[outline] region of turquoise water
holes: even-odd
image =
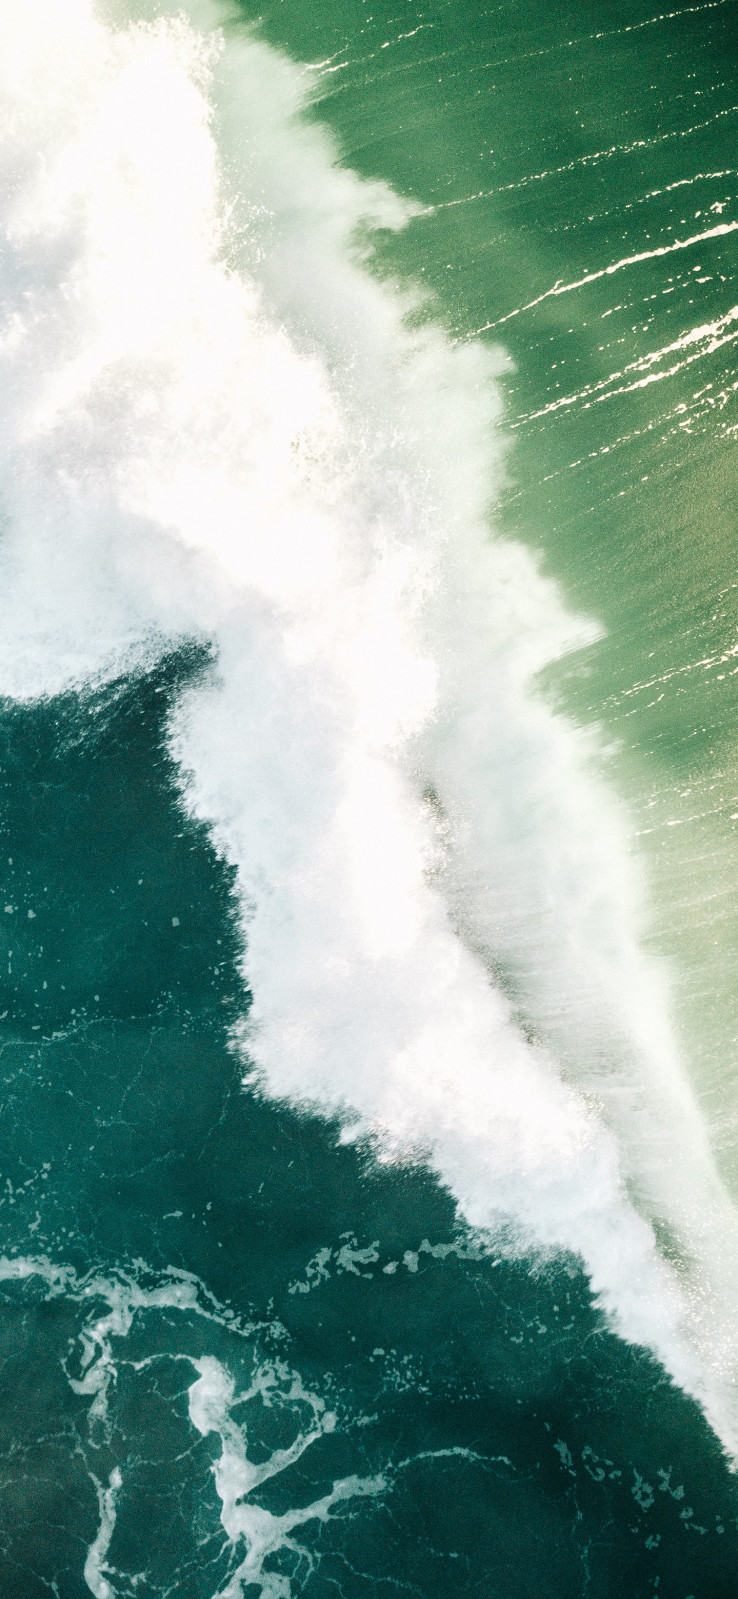
[[[736,1346],[734,592],[731,477],[734,434],[735,7],[547,6],[276,4],[232,13],[35,0],[0,12],[2,139],[2,872],[2,1430],[0,1592],[16,1599],[285,1599],[396,1594],[707,1599],[734,1594],[738,1536]]]

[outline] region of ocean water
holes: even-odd
[[[651,10],[643,0],[474,4],[469,0],[264,0],[264,4],[8,0],[0,8],[0,570],[2,1060],[0,1594],[11,1599],[386,1599],[397,1594],[505,1599],[733,1599],[738,1583],[738,1123],[735,449],[737,445],[738,62],[735,0]]]

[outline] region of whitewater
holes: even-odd
[[[698,1399],[731,1459],[738,1459],[738,1225],[670,1019],[669,972],[646,949],[648,889],[630,852],[628,817],[606,781],[598,732],[575,727],[547,703],[536,681],[543,667],[596,638],[596,625],[573,614],[530,552],[494,534],[494,500],[510,471],[501,394],[504,351],[451,340],[414,287],[382,280],[372,264],[373,235],[410,225],[418,207],[341,167],[337,148],[309,114],[315,78],[241,26],[225,7],[92,6],[87,0],[31,0],[22,8],[0,6],[1,177],[0,494],[3,521],[0,692],[24,703],[141,670],[173,646],[194,639],[211,653],[209,668],[181,693],[168,730],[186,803],[236,870],[251,1007],[232,1037],[247,1081],[268,1097],[339,1119],[342,1139],[369,1142],[379,1162],[426,1162],[453,1194],[465,1221],[515,1255],[579,1257],[614,1331],[654,1352],[674,1379]],[[204,1357],[190,1413],[201,1432],[216,1415],[228,1455],[227,1395]],[[101,1531],[87,1586],[108,1593],[102,1570],[116,1484],[100,1485]]]

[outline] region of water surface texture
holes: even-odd
[[[0,7],[0,556],[2,1111],[0,1594],[11,1599],[384,1599],[404,1594],[430,1599],[732,1599],[738,1583],[738,1126],[735,452],[738,222],[738,15],[734,0],[650,10],[642,0],[578,4],[301,0],[175,5],[98,0],[5,0]]]

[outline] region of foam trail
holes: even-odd
[[[326,1522],[334,1506],[379,1493],[388,1485],[381,1475],[370,1478],[348,1477],[335,1481],[329,1493],[301,1507],[290,1508],[278,1516],[250,1499],[255,1490],[294,1464],[319,1438],[334,1429],[336,1417],[298,1383],[293,1383],[291,1398],[309,1403],[315,1421],[312,1430],[300,1431],[288,1447],[276,1450],[258,1465],[249,1459],[246,1432],[231,1418],[231,1408],[261,1395],[269,1404],[269,1390],[275,1379],[270,1371],[258,1370],[250,1387],[236,1396],[234,1382],[219,1360],[207,1355],[193,1363],[200,1375],[188,1392],[190,1420],[203,1437],[215,1432],[221,1438],[221,1454],[213,1469],[217,1492],[222,1504],[221,1521],[229,1541],[236,1547],[245,1542],[247,1553],[216,1599],[239,1599],[251,1585],[257,1585],[265,1599],[289,1599],[293,1589],[288,1578],[263,1569],[265,1560],[279,1550],[289,1549],[312,1565],[309,1554],[293,1538],[294,1531],[312,1521]]]
[[[107,1489],[97,1482],[100,1517],[99,1530],[87,1553],[83,1571],[84,1579],[95,1599],[114,1599],[114,1591],[106,1575],[108,1568],[105,1562],[115,1528],[116,1518],[116,1496],[122,1485],[122,1478],[118,1468],[112,1468]]]
[[[489,538],[486,506],[502,468],[494,358],[477,346],[452,347],[439,329],[407,330],[408,300],[370,277],[357,242],[371,225],[400,227],[410,211],[391,191],[338,169],[329,137],[300,118],[308,80],[275,52],[235,31],[226,46],[212,26],[225,14],[199,5],[196,25],[169,15],[129,25],[120,9],[94,12],[87,0],[35,0],[0,10],[2,292],[0,473],[5,520],[0,687],[17,696],[47,695],[190,635],[215,641],[218,668],[182,699],[171,728],[188,801],[238,868],[254,1005],[241,1042],[265,1092],[343,1114],[347,1137],[372,1133],[386,1157],[420,1152],[453,1190],[473,1225],[504,1230],[517,1247],[578,1252],[615,1327],[651,1348],[700,1401],[735,1454],[737,1219],[714,1170],[708,1138],[671,1037],[662,973],[639,950],[642,898],[618,808],[589,770],[590,746],[534,697],[532,677],[546,663],[594,634],[569,614],[524,549]],[[658,1255],[650,1222],[666,1230],[681,1276]],[[512,1001],[539,1034],[535,1045],[524,1036]],[[501,970],[512,999],[490,978]]]
[[[303,1568],[311,1571],[319,1558],[296,1540],[295,1533],[312,1521],[327,1522],[334,1511],[351,1510],[353,1502],[392,1490],[392,1475],[338,1477],[320,1498],[272,1513],[252,1499],[256,1490],[275,1479],[284,1489],[283,1475],[319,1441],[337,1430],[338,1416],[273,1349],[281,1332],[278,1323],[255,1328],[218,1302],[198,1278],[174,1267],[155,1272],[140,1260],[132,1270],[78,1275],[73,1268],[41,1257],[0,1258],[0,1283],[32,1281],[47,1302],[61,1297],[80,1312],[79,1330],[70,1344],[70,1359],[75,1343],[82,1379],[74,1379],[65,1364],[66,1377],[74,1393],[92,1397],[87,1412],[88,1447],[79,1439],[77,1444],[98,1501],[99,1527],[86,1553],[82,1576],[94,1599],[114,1599],[133,1590],[142,1577],[115,1568],[108,1559],[119,1513],[135,1479],[142,1446],[140,1434],[129,1437],[115,1404],[117,1384],[124,1368],[145,1390],[165,1365],[182,1364],[196,1374],[187,1391],[189,1421],[196,1435],[218,1434],[222,1452],[211,1468],[221,1505],[220,1522],[231,1550],[230,1573],[211,1599],[238,1599],[255,1586],[266,1599],[289,1599],[294,1590],[288,1578],[263,1567],[278,1552],[291,1551]],[[194,1326],[199,1317],[201,1340],[210,1326],[228,1332],[235,1370],[248,1367],[247,1386],[237,1391],[235,1377],[222,1360],[211,1354],[196,1355],[180,1348],[176,1323]],[[169,1334],[151,1355],[132,1361],[125,1340],[152,1319],[166,1326]],[[99,1457],[102,1421],[107,1445],[113,1436],[126,1464],[113,1467],[104,1486],[90,1463]],[[265,1446],[263,1421],[267,1412],[285,1428],[292,1441],[281,1447]]]

